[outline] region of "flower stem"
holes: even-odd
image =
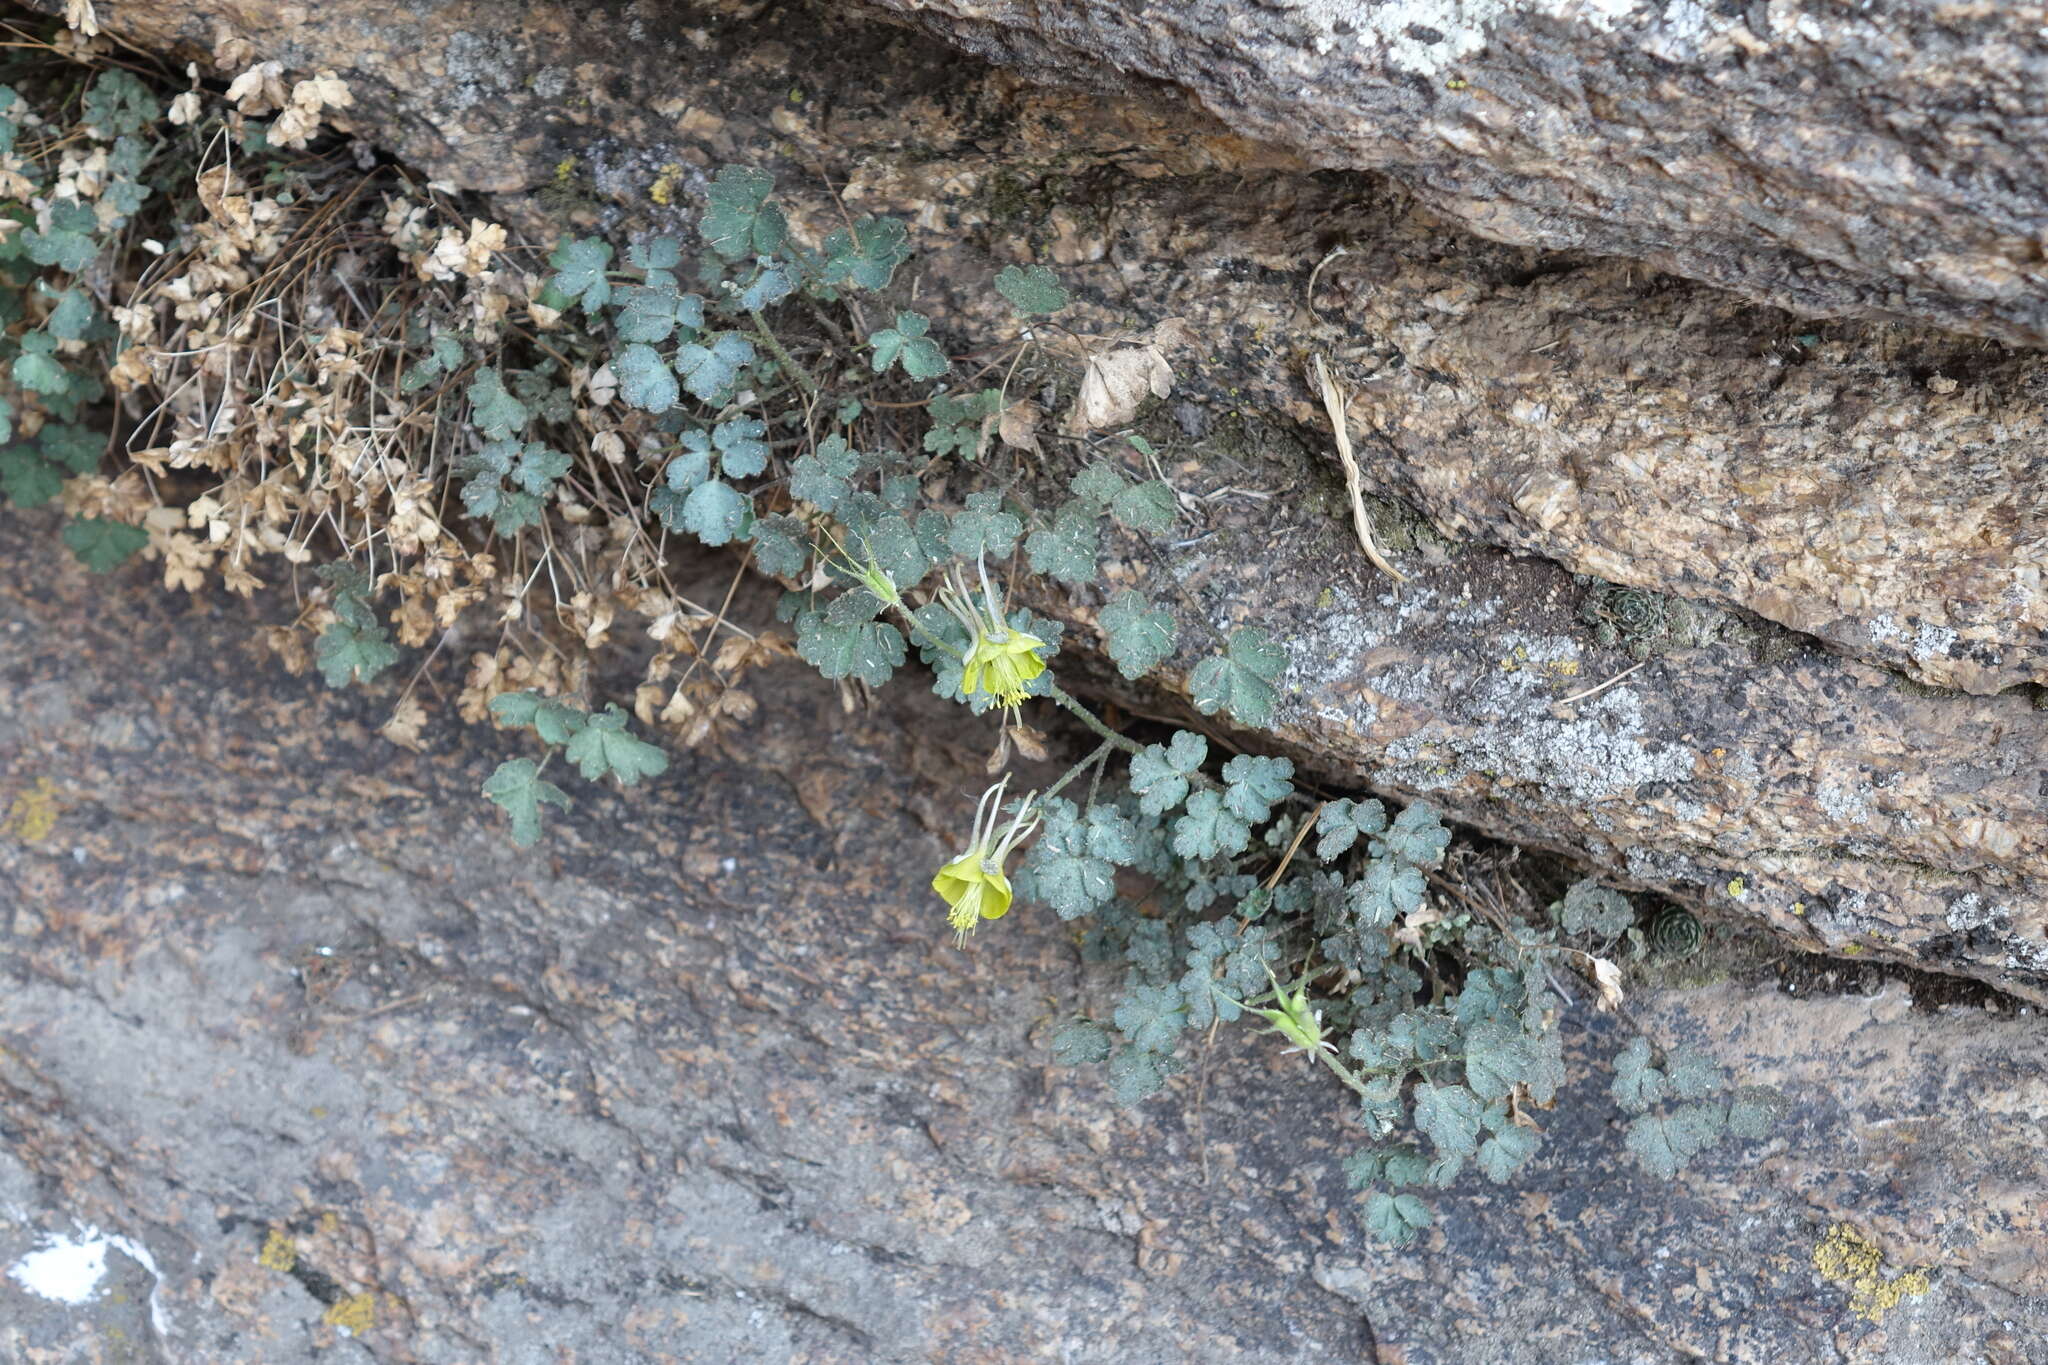
[[[792,375],[811,398],[815,399],[821,393],[819,384],[806,368],[786,349],[775,335],[759,309],[749,310],[749,315],[755,325],[759,337],[782,365]]]
[[[1112,729],[1091,711],[1048,677],[1044,695],[1074,715],[1106,743],[1132,756],[1142,754],[1143,747]]]
[[[1106,741],[1088,755],[1073,765],[1056,781],[1035,799],[1041,805],[1056,796],[1059,792],[1092,766],[1101,765],[1112,746]]]
[[[1317,1050],[1315,1054],[1337,1077],[1364,1099],[1369,1098],[1365,1083],[1344,1066],[1332,1052]]]

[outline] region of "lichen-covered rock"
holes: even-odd
[[[1049,1065],[1053,1021],[1116,992],[1050,913],[1020,908],[957,950],[927,882],[970,810],[987,723],[900,688],[880,712],[843,715],[829,687],[795,667],[760,682],[761,717],[730,754],[695,751],[625,798],[588,788],[538,849],[517,852],[478,790],[511,737],[440,721],[413,755],[373,733],[389,702],[253,662],[256,627],[289,601],[170,600],[142,573],[94,579],[68,559],[48,517],[0,514],[0,811],[29,811],[0,832],[0,1358],[172,1361],[669,1362],[1023,1361],[1552,1365],[1559,1359],[1892,1365],[1963,1359],[2030,1365],[2048,1332],[2041,1017],[2007,1008],[1914,1009],[1901,983],[1832,982],[1801,959],[1676,990],[1630,980],[1631,1009],[1667,1040],[1695,1043],[1746,1081],[1784,1086],[1794,1107],[1768,1143],[1707,1153],[1675,1184],[1636,1171],[1605,1088],[1625,1027],[1581,998],[1566,1007],[1570,1085],[1537,1120],[1551,1141],[1515,1186],[1470,1177],[1437,1199],[1439,1227],[1400,1251],[1367,1243],[1338,1164],[1359,1145],[1349,1092],[1244,1028],[1225,1028],[1169,1093],[1139,1111],[1117,1110],[1099,1073]]]
[[[1316,166],[1385,170],[1454,222],[1496,240],[1625,256],[1802,312],[1910,318],[2030,346],[2048,342],[2048,34],[2034,5],[1929,6],[1902,0],[1837,7],[1764,0],[1741,7],[1633,3],[1291,0],[1251,6],[1232,0],[867,0],[963,47],[1046,80],[1182,100],[1246,135],[1291,149]]]
[[[1255,622],[1291,644],[1275,733],[1303,766],[1355,783],[1426,798],[1459,820],[1505,839],[1589,857],[1614,878],[1770,927],[1807,946],[1977,977],[2048,1002],[2048,823],[2038,815],[2048,760],[2048,715],[2024,696],[1941,696],[1767,627],[1724,625],[1710,644],[1633,657],[1622,639],[1603,647],[1581,616],[1587,587],[1549,565],[1479,548],[1400,556],[1412,580],[1394,591],[1357,554],[1346,523],[1304,514],[1301,498],[1244,504],[1218,497],[1196,543],[1152,556],[1126,545],[1114,581],[1142,586],[1152,597],[1192,604],[1194,646],[1166,667],[1165,687],[1186,690],[1191,665],[1233,626]],[[1187,490],[1200,495],[1219,482],[1188,471]]]

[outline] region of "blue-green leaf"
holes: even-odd
[[[716,253],[732,261],[750,255],[775,255],[786,242],[786,221],[780,209],[767,200],[775,182],[770,174],[750,167],[728,166],[721,169],[707,191],[708,204],[699,226],[700,233]]]
[[[479,369],[467,389],[472,411],[472,419],[489,441],[501,441],[523,431],[529,419],[528,411],[504,386],[500,372],[496,368],[485,367]]]
[[[73,553],[92,572],[106,574],[147,545],[147,533],[140,528],[106,518],[77,518],[66,524],[61,537]]]
[[[1413,1240],[1417,1231],[1430,1225],[1433,1219],[1428,1206],[1415,1195],[1375,1191],[1367,1196],[1365,1207],[1365,1224],[1373,1237],[1390,1246],[1404,1245]]]
[[[902,634],[892,625],[874,621],[834,622],[824,612],[810,610],[798,613],[795,622],[798,655],[817,668],[827,679],[852,678],[879,688],[906,656]]]
[[[521,847],[530,846],[539,838],[541,824],[540,807],[543,803],[567,810],[572,802],[561,789],[539,777],[539,766],[533,759],[520,758],[501,763],[484,785],[481,793],[505,810],[511,817],[513,843]]]
[[[1225,806],[1222,795],[1212,789],[1195,792],[1187,801],[1185,813],[1173,822],[1172,847],[1182,858],[1203,859],[1242,852],[1249,844],[1249,826]]]
[[[316,642],[316,662],[329,688],[340,688],[352,681],[370,683],[386,669],[397,663],[400,656],[381,626],[359,627],[338,621],[326,628]]]
[[[1050,270],[1036,265],[1021,267],[1012,265],[1000,271],[995,281],[997,289],[1020,313],[1045,315],[1058,312],[1067,307],[1070,301],[1067,292]]]
[[[1205,715],[1227,708],[1234,719],[1245,725],[1257,727],[1271,723],[1276,694],[1274,685],[1286,668],[1286,654],[1262,632],[1254,628],[1241,628],[1231,633],[1225,656],[1207,659],[1197,666],[1189,682],[1194,704]]]
[[[584,725],[567,743],[564,754],[587,780],[597,780],[609,774],[617,777],[624,786],[634,786],[644,778],[656,776],[666,770],[668,759],[662,750],[635,737],[627,731],[627,715],[615,704],[608,704],[604,712],[589,715]]]
[[[681,526],[708,546],[721,546],[739,537],[751,510],[751,503],[745,496],[721,481],[709,480],[700,484],[688,495],[681,512]]]
[[[984,557],[1002,559],[1012,553],[1022,529],[1021,521],[1003,508],[1000,490],[981,490],[968,495],[965,509],[952,518],[947,542],[953,553],[969,559]]]
[[[1378,835],[1386,829],[1387,823],[1384,806],[1377,799],[1360,802],[1344,799],[1326,804],[1318,818],[1316,857],[1321,862],[1329,862],[1351,847],[1360,835]]]
[[[1463,1085],[1439,1085],[1423,1082],[1416,1086],[1413,1096],[1413,1119],[1416,1126],[1427,1136],[1442,1155],[1463,1158],[1475,1153],[1483,1106],[1475,1095]]]
[[[1067,1066],[1099,1064],[1108,1058],[1111,1048],[1109,1035],[1101,1026],[1086,1018],[1077,1018],[1067,1022],[1054,1032],[1051,1041],[1051,1050],[1056,1063]]]
[[[585,313],[595,314],[610,301],[611,287],[605,273],[613,255],[613,247],[608,243],[598,238],[562,239],[550,255],[549,262],[556,270],[550,281],[553,287],[570,298],[579,298]]]
[[[1113,1019],[1116,1025],[1133,1046],[1154,1053],[1170,1053],[1177,1045],[1179,1036],[1187,1024],[1187,1007],[1177,986],[1134,986],[1114,1011]]]
[[[828,285],[849,286],[878,291],[886,287],[896,267],[910,256],[904,223],[894,219],[867,217],[846,228],[837,229],[826,237],[823,244],[823,277]]]
[[[1078,586],[1092,581],[1096,577],[1098,546],[1098,524],[1095,515],[1083,499],[1074,499],[1058,509],[1052,527],[1034,530],[1026,541],[1026,553],[1034,571],[1050,575],[1064,582]]]
[[[681,347],[675,358],[675,370],[683,376],[685,389],[701,402],[712,403],[732,387],[741,369],[756,362],[756,352],[751,342],[737,333],[727,331]]]
[[[859,457],[842,437],[834,435],[819,444],[815,452],[801,456],[793,462],[789,488],[792,497],[811,504],[828,513],[835,510],[839,502],[851,489],[851,480],[858,469]]]
[[[1109,510],[1116,519],[1132,529],[1148,534],[1163,535],[1172,528],[1177,509],[1172,488],[1161,480],[1151,480],[1131,485],[1114,494],[1109,503]]]
[[[629,344],[612,358],[611,367],[619,382],[619,394],[632,406],[655,413],[665,413],[677,403],[679,392],[676,376],[659,354],[649,344]]]
[[[761,474],[766,467],[770,449],[764,439],[766,428],[764,420],[754,418],[732,418],[718,424],[713,433],[713,442],[720,454],[722,471],[731,478],[749,478]]]
[[[1136,589],[1125,589],[1104,606],[1098,619],[1106,637],[1108,654],[1127,679],[1138,679],[1172,655],[1177,629],[1171,615],[1155,606]]]
[[[1610,1092],[1618,1105],[1626,1112],[1640,1114],[1660,1102],[1666,1093],[1664,1072],[1651,1065],[1652,1049],[1647,1039],[1638,1036],[1615,1060],[1615,1075],[1610,1087]]]
[[[897,363],[912,379],[925,380],[936,379],[947,372],[949,365],[943,353],[928,337],[929,320],[921,314],[906,310],[897,312],[894,326],[876,331],[868,338],[872,348],[871,367],[878,374]]]
[[[1402,811],[1385,834],[1372,841],[1371,852],[1375,858],[1392,857],[1415,867],[1429,870],[1440,865],[1450,838],[1449,831],[1443,827],[1436,811],[1425,803],[1416,801]]]
[[[1199,769],[1206,757],[1207,743],[1203,737],[1188,731],[1176,731],[1169,746],[1150,745],[1131,759],[1129,784],[1144,813],[1155,816],[1163,814],[1186,798],[1189,786],[1188,777]]]
[[[528,690],[502,694],[492,699],[489,708],[494,717],[503,725],[533,729],[542,742],[557,746],[567,744],[584,726],[588,718],[585,712],[535,691]]]
[[[1292,792],[1293,767],[1289,759],[1254,755],[1239,755],[1228,761],[1222,770],[1226,786],[1224,803],[1231,812],[1246,823],[1255,825],[1267,819],[1272,807],[1287,798]]]

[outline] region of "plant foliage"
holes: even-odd
[[[1043,265],[1012,264],[987,282],[1015,330],[959,349],[911,305],[906,225],[866,216],[805,242],[764,169],[728,165],[705,182],[696,236],[567,237],[527,251],[493,223],[452,219],[394,175],[369,192],[346,149],[316,146],[323,112],[351,99],[331,73],[291,83],[261,65],[226,91],[166,94],[119,68],[25,93],[0,85],[0,149],[11,152],[0,219],[0,492],[19,507],[64,506],[64,544],[99,573],[146,554],[178,588],[291,582],[303,610],[271,643],[334,687],[395,688],[405,651],[472,639],[457,705],[524,734],[540,752],[504,760],[481,788],[524,846],[573,801],[552,776],[629,788],[668,779],[670,754],[643,733],[690,746],[752,711],[745,670],[793,654],[854,699],[905,674],[1000,724],[996,761],[1044,743],[1022,712],[1048,703],[1074,713],[1101,742],[1043,794],[990,793],[973,843],[933,879],[959,932],[1032,901],[1076,925],[1087,954],[1118,981],[1100,1010],[1072,1012],[1049,1036],[1056,1061],[1101,1066],[1119,1100],[1141,1102],[1185,1070],[1195,1035],[1221,1024],[1260,1025],[1343,1088],[1372,1143],[1345,1162],[1365,1228],[1395,1243],[1432,1224],[1426,1195],[1467,1175],[1502,1183],[1539,1156],[1562,1074],[1563,978],[1598,944],[1636,931],[1628,901],[1590,883],[1573,888],[1541,925],[1472,914],[1442,881],[1450,834],[1433,808],[1309,792],[1287,758],[1222,749],[1188,728],[1148,741],[1123,735],[1062,688],[1052,667],[1070,626],[1009,601],[1091,601],[1106,655],[1133,682],[1181,660],[1196,709],[1254,733],[1280,719],[1287,652],[1255,624],[1220,632],[1171,610],[1172,579],[1103,582],[1104,556],[1171,533],[1185,506],[1143,437],[1105,438],[1171,385],[1170,332],[1084,336],[1070,287]],[[1638,1040],[1617,1060],[1611,1096],[1630,1117],[1625,1144],[1646,1170],[1668,1177],[1713,1143],[1762,1135],[1776,1115],[1771,1093],[1732,1085],[1707,1058]],[[735,549],[784,588],[778,626],[748,627],[683,592],[669,572],[672,541]],[[591,659],[629,618],[656,647],[626,705],[593,697]],[[418,746],[423,709],[406,682],[385,733]],[[271,387],[217,402],[227,354]],[[346,263],[363,290],[338,289],[333,242],[377,243]],[[1061,385],[1076,396],[1058,436],[1039,407]]]

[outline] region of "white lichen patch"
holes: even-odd
[[[1923,622],[1910,632],[1891,614],[1882,614],[1866,622],[1866,632],[1874,645],[1903,649],[1917,662],[1949,657],[1960,636],[1953,628]]]
[[[72,1236],[48,1235],[41,1246],[18,1259],[6,1272],[8,1278],[39,1297],[72,1306],[82,1306],[99,1299],[107,1270],[108,1251],[117,1249],[145,1269],[155,1281],[150,1298],[152,1322],[159,1334],[169,1333],[172,1321],[159,1296],[163,1279],[149,1250],[129,1237],[104,1234],[91,1225],[78,1224]]]
[[[1289,666],[1283,682],[1283,695],[1297,700],[1295,708],[1320,721],[1336,724],[1356,732],[1372,725],[1378,718],[1378,709],[1343,682],[1359,678],[1366,654],[1384,640],[1385,622],[1359,610],[1357,599],[1348,592],[1332,588],[1329,608],[1317,613],[1289,646]]]
[[[1586,808],[1627,795],[1652,782],[1679,783],[1694,777],[1695,756],[1682,746],[1650,742],[1638,692],[1620,687],[1562,710],[1556,707],[1557,665],[1576,662],[1580,648],[1569,637],[1503,634],[1504,662],[1469,682],[1457,701],[1450,725],[1425,732],[1427,756],[1392,776],[1425,791],[1451,785],[1476,772],[1496,783],[1534,785],[1565,802]],[[1375,676],[1374,687],[1392,697],[1428,685],[1424,679],[1405,679],[1397,672]]]
[[[1638,0],[1479,0],[1390,0],[1386,3],[1370,3],[1365,0],[1294,0],[1286,5],[1307,27],[1307,46],[1318,53],[1333,54],[1363,47],[1377,48],[1386,64],[1432,77],[1488,45],[1490,25],[1502,16],[1535,14],[1584,24],[1603,33],[1637,10]]]
[[[1858,825],[1867,823],[1870,817],[1871,804],[1868,792],[1840,781],[1829,781],[1821,784],[1816,793],[1816,802],[1825,813],[1837,821]]]

